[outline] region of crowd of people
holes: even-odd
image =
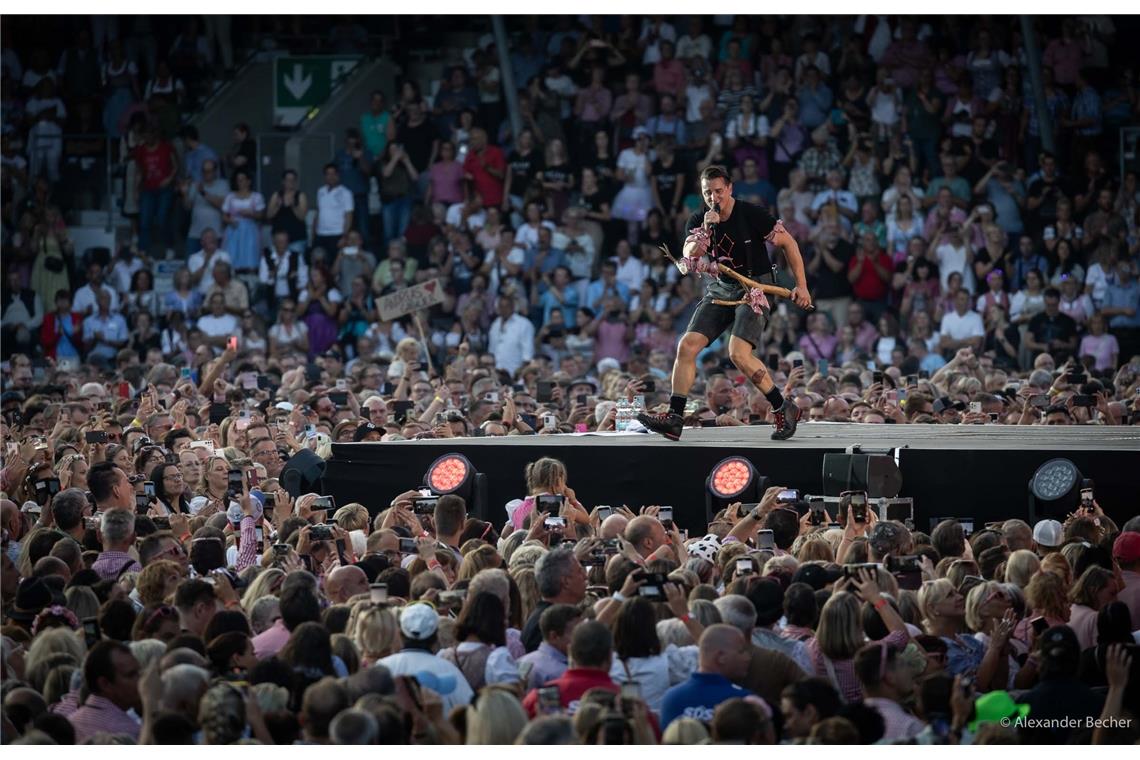
[[[305,477],[338,443],[625,430],[629,405],[666,410],[677,340],[702,295],[704,280],[679,274],[657,246],[678,252],[704,167],[727,166],[736,197],[768,205],[801,246],[816,312],[777,300],[757,352],[806,423],[1138,425],[1140,421],[1140,333],[1136,172],[1114,173],[1117,129],[1137,116],[1134,62],[1118,61],[1117,19],[1089,17],[1040,22],[1048,114],[1038,115],[1018,27],[1004,19],[736,18],[519,19],[510,57],[524,129],[513,135],[492,38],[483,39],[438,81],[375,93],[312,194],[293,171],[267,199],[254,189],[258,163],[249,128],[239,124],[225,156],[145,107],[132,122],[123,213],[135,223],[114,251],[76,251],[69,234],[68,182],[12,147],[55,117],[28,93],[55,84],[40,62],[26,71],[21,113],[40,119],[4,131],[2,330],[3,740],[27,743],[777,743],[1134,742],[1140,615],[1140,520],[1117,525],[1093,501],[1031,527],[1016,518],[969,535],[952,520],[925,534],[843,505],[834,523],[770,490],[759,505],[731,505],[690,537],[650,505],[619,509],[578,503],[562,463],[544,458],[528,466],[505,524],[469,515],[462,499],[379,483],[376,503],[338,505]],[[684,420],[687,426],[772,425],[775,410],[737,371],[720,340],[702,352]],[[443,302],[385,320],[403,291],[435,281]],[[1053,729],[1031,718],[1092,720]],[[5,39],[4,76],[21,52]],[[1043,148],[1042,120],[1051,122],[1055,149]]]
[[[176,426],[155,440],[136,428],[118,429],[96,410],[73,407],[45,445],[34,442],[9,456],[3,474],[3,556],[3,738],[17,744],[657,744],[921,744],[1136,743],[1140,707],[1140,516],[1118,526],[1092,497],[1059,520],[996,522],[971,534],[955,519],[942,520],[927,534],[879,517],[861,492],[845,492],[833,517],[770,487],[757,505],[730,504],[692,537],[658,507],[583,506],[561,461],[545,457],[526,466],[526,488],[501,525],[471,516],[462,497],[404,490],[379,511],[294,488],[271,443],[304,420],[290,412],[283,425],[255,416],[222,428],[231,445],[215,448]],[[75,420],[105,442],[74,443]]]

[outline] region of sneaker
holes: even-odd
[[[771,440],[786,440],[792,437],[795,432],[801,412],[799,408],[789,399],[785,399],[783,406],[774,412],[776,429],[771,436]]]
[[[655,414],[639,413],[636,418],[639,422],[649,430],[661,434],[671,440],[679,440],[683,426],[683,420],[681,416],[670,412]]]

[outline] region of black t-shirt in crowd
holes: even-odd
[[[1028,324],[1028,331],[1033,335],[1036,342],[1047,344],[1052,341],[1069,341],[1077,335],[1077,325],[1073,318],[1059,311],[1055,316],[1051,317],[1043,311],[1032,318]]]
[[[652,169],[653,173],[652,180],[655,183],[660,201],[666,211],[671,211],[675,192],[678,184],[684,185],[685,174],[683,168],[675,158],[667,167],[660,159],[654,163]]]
[[[436,137],[436,132],[430,121],[426,120],[421,124],[414,127],[404,124],[398,129],[396,142],[402,144],[410,159],[413,166],[421,173],[428,169],[433,143]]]
[[[511,175],[511,191],[513,195],[524,196],[527,189],[539,172],[543,170],[543,157],[539,151],[532,149],[528,154],[524,156],[516,151],[511,151],[508,158],[508,170]]]
[[[809,275],[809,286],[815,299],[829,299],[850,297],[852,293],[851,285],[847,277],[847,266],[855,251],[854,246],[846,240],[838,239],[834,248],[829,251],[830,255],[840,261],[843,265],[839,272],[834,272],[822,258],[824,253],[820,253],[821,261],[818,271],[815,275]],[[823,246],[821,242],[816,246]]]
[[[713,231],[709,253],[718,259],[725,257],[730,258],[734,269],[755,279],[772,275],[772,265],[764,239],[774,228],[776,221],[766,208],[736,199],[731,216],[717,225]],[[702,226],[704,216],[707,211],[707,207],[703,207],[689,217],[686,230],[691,230]],[[736,281],[721,277],[726,281]]]

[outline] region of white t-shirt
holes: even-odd
[[[486,253],[483,264],[490,267],[488,290],[491,292],[497,292],[502,280],[509,277],[505,267],[500,268],[495,265],[497,254],[495,250],[491,250]],[[507,257],[507,262],[522,267],[525,263],[525,251],[517,246],[510,250]]]
[[[954,340],[962,340],[975,337],[985,336],[984,324],[981,316],[976,312],[971,310],[960,316],[956,311],[949,311],[944,315],[939,328],[940,334],[947,335]]]
[[[324,184],[317,192],[317,200],[318,218],[314,235],[323,236],[343,235],[345,231],[345,214],[354,210],[354,201],[352,193],[341,184],[331,189]]]
[[[95,290],[90,283],[78,289],[75,294],[72,305],[72,311],[86,316],[90,313],[94,314],[98,308]],[[105,282],[99,287],[110,296],[110,302],[109,311],[116,312],[119,308],[119,297],[111,286]]]
[[[688,679],[696,669],[698,664],[698,646],[678,647],[671,643],[661,654],[649,657],[629,658],[623,661],[615,655],[610,672],[611,679],[616,683],[636,682],[640,684],[643,699],[651,710],[659,716],[664,695],[669,688]]]
[[[382,659],[377,664],[385,666],[393,676],[409,675],[415,677],[422,687],[428,688],[437,693],[443,702],[443,713],[447,714],[453,707],[469,705],[474,695],[464,675],[455,665],[426,651],[407,649]]]
[[[197,326],[203,333],[210,337],[228,336],[238,334],[240,325],[237,317],[231,314],[226,314],[216,317],[211,314],[205,314],[198,319]]]
[[[290,329],[279,323],[273,325],[268,332],[268,337],[274,340],[281,346],[287,346],[299,338],[307,336],[308,330],[307,324],[299,321],[295,321]]]
[[[225,251],[219,248],[207,260],[207,255],[202,249],[190,256],[187,261],[187,267],[190,274],[195,274],[207,266],[209,267],[203,275],[196,288],[204,295],[213,284],[212,269],[218,261],[222,261],[232,266],[231,256]]]
[[[956,248],[949,243],[942,243],[935,251],[940,267],[940,283],[943,290],[947,290],[950,273],[957,272],[962,275],[962,286],[972,292],[974,288],[974,276],[972,270],[967,264],[967,248],[965,244]]]

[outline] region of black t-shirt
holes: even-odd
[[[508,158],[508,169],[512,178],[512,194],[521,196],[525,195],[526,190],[537,175],[543,168],[543,158],[537,150],[532,150],[525,157],[516,151],[512,151]]]
[[[712,234],[709,253],[718,259],[724,257],[730,258],[734,269],[754,279],[772,275],[772,265],[764,239],[774,228],[776,221],[767,209],[741,200],[735,200],[731,216],[716,226]],[[689,217],[686,230],[691,230],[701,226],[707,209],[703,207]],[[729,281],[736,282],[727,278],[720,278]]]
[[[659,160],[654,163],[652,168],[653,174],[652,180],[655,184],[662,205],[667,211],[671,211],[675,191],[678,184],[684,184],[684,170],[675,158],[668,167]]]
[[[821,260],[817,275],[809,276],[809,286],[814,298],[821,299],[844,298],[852,295],[851,285],[847,277],[848,271],[847,266],[855,251],[854,246],[846,240],[840,239],[836,243],[835,248],[830,250],[829,254],[840,261],[843,265],[839,272],[835,272],[828,266],[826,261]],[[816,246],[822,246],[821,242]]]
[[[405,124],[398,129],[396,142],[402,144],[410,159],[413,166],[420,172],[426,172],[431,155],[432,146],[437,134],[430,121],[426,120],[421,124],[415,127]]]
[[[1032,318],[1028,324],[1028,330],[1037,342],[1048,344],[1052,340],[1066,341],[1070,340],[1077,335],[1077,326],[1075,320],[1062,312],[1058,312],[1054,317],[1050,317],[1047,313],[1043,311]]]

